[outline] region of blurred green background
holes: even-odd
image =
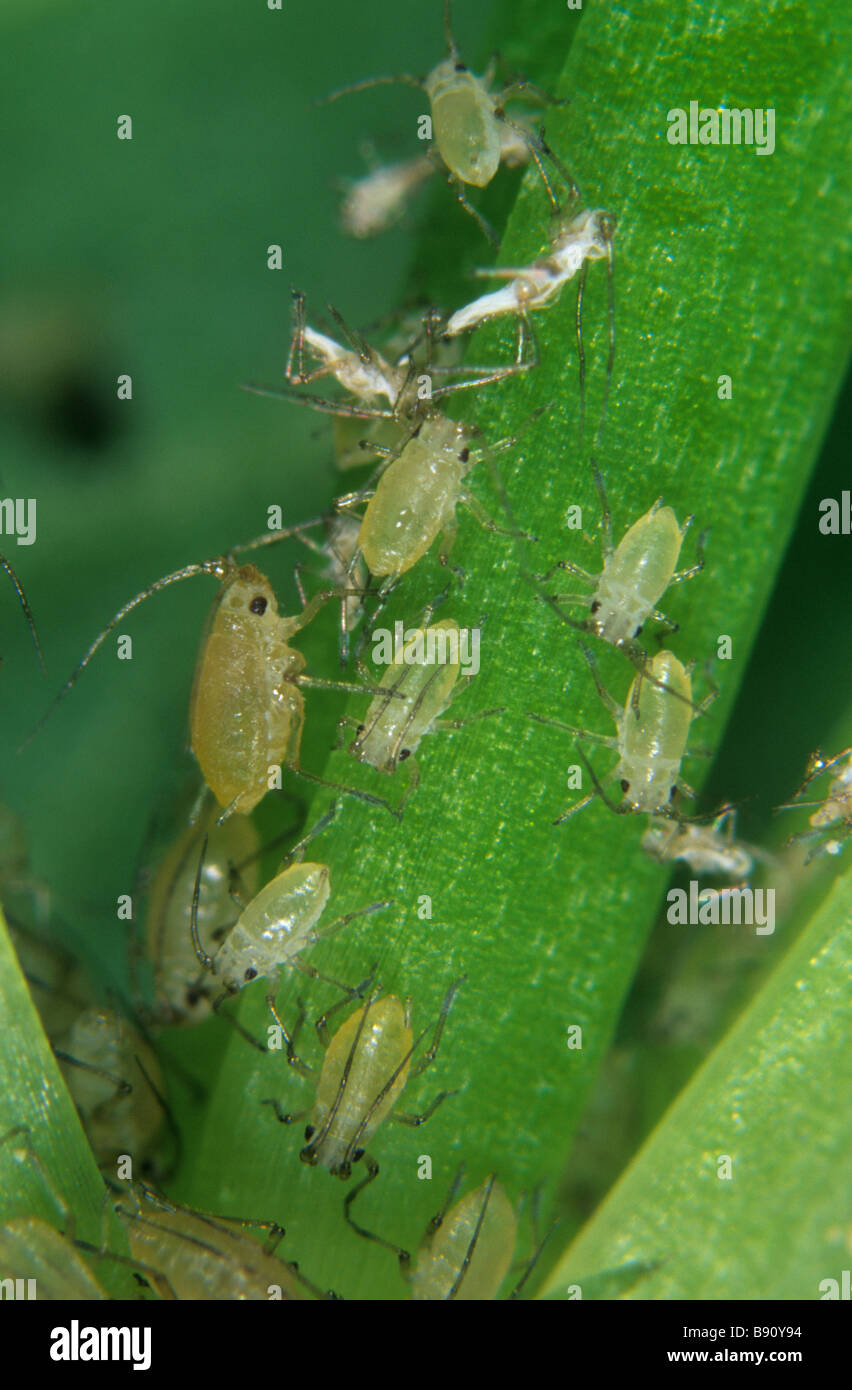
[[[289,338],[290,285],[303,289],[316,308],[329,301],[362,326],[394,310],[414,291],[449,295],[484,253],[474,230],[450,204],[435,225],[444,253],[418,236],[415,220],[372,242],[354,243],[338,232],[336,178],[365,171],[359,145],[368,135],[388,158],[402,157],[423,98],[400,88],[317,108],[311,102],[341,83],[384,71],[424,72],[442,51],[439,5],[317,3],[274,11],[232,0],[145,5],[43,2],[6,5],[0,18],[0,68],[6,207],[0,231],[0,495],[38,499],[38,541],[32,548],[1,542],[29,594],[49,668],[48,681],[39,674],[12,590],[0,591],[0,797],[21,814],[30,837],[34,871],[52,886],[68,935],[108,982],[122,983],[126,951],[125,926],[114,916],[117,895],[132,891],[149,817],[188,773],[186,709],[199,633],[214,590],[201,580],[152,599],[133,619],[134,661],[117,663],[105,649],[29,748],[15,752],[100,627],[134,593],[159,575],[261,532],[272,503],[291,521],[316,513],[338,489],[326,427],[310,412],[240,392],[240,381],[280,382]],[[816,505],[848,485],[849,391],[839,406],[704,801],[741,800],[740,829],[748,840],[779,833],[770,808],[790,796],[815,745],[828,742],[849,707],[852,661],[848,631],[851,538],[819,536]],[[483,61],[497,34],[521,32],[536,6],[481,2],[456,5],[455,25],[462,50]],[[337,706],[318,696],[304,751],[305,766],[320,770]],[[290,574],[299,549],[282,547],[264,562],[286,606],[296,599]],[[578,1213],[606,1186],[591,1116],[590,1191],[578,1169]],[[326,653],[333,614],[301,643],[316,668],[334,674]],[[625,1019],[628,1035],[653,988],[641,978]],[[116,401],[116,377],[133,376],[133,402]],[[641,1133],[667,1098],[662,1093],[635,1122]],[[283,247],[283,271],[266,269],[269,244]],[[132,115],[133,141],[116,139],[116,120]],[[604,1145],[613,1177],[623,1152]]]

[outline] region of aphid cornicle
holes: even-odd
[[[407,1084],[423,1073],[436,1058],[446,1020],[464,976],[452,983],[446,991],[429,1047],[418,1062],[412,1065],[413,1055],[430,1030],[427,1026],[415,1039],[412,1028],[412,1004],[395,996],[381,996],[379,989],[329,1038],[326,1022],[339,1005],[317,1021],[317,1030],[326,1050],[319,1077],[294,1051],[305,1015],[303,1006],[292,1035],[285,1035],[289,1065],[316,1085],[316,1095],[299,1158],[309,1165],[326,1167],[332,1175],[347,1181],[356,1163],[364,1160],[368,1175],[344,1198],[344,1213],[351,1226],[350,1205],[360,1191],[375,1180],[380,1166],[365,1148],[387,1118],[412,1126],[422,1125],[452,1092],[440,1091],[421,1114],[397,1113],[394,1108]],[[295,1123],[309,1113],[286,1114],[275,1098],[264,1102],[272,1107],[280,1123]],[[383,1244],[388,1243],[356,1226],[360,1233]]]
[[[368,793],[328,783],[300,766],[300,751],[305,712],[302,687],[358,692],[362,686],[306,676],[304,656],[289,644],[293,636],[312,621],[326,601],[346,596],[335,589],[315,595],[298,616],[280,616],[271,583],[254,565],[240,565],[233,556],[241,551],[273,544],[319,523],[313,520],[287,530],[276,531],[210,561],[190,565],[155,582],[130,600],[99,634],[33,733],[73,685],[111,631],[139,604],[165,587],[201,575],[217,578],[222,585],[210,615],[197,661],[190,707],[191,746],[206,783],[224,810],[220,822],[233,813],[249,814],[269,790],[271,769],[285,767],[309,780],[380,805],[386,804]]]
[[[496,243],[496,235],[481,213],[467,200],[466,187],[484,188],[491,182],[503,158],[503,130],[524,141],[537,168],[553,210],[559,211],[559,204],[544,163],[546,156],[565,183],[571,200],[579,196],[575,182],[540,134],[530,130],[527,124],[508,118],[504,105],[520,96],[545,104],[562,104],[525,79],[517,79],[494,91],[494,65],[482,76],[475,75],[461,60],[451,29],[450,0],[444,0],[444,24],[448,55],[422,79],[406,73],[367,79],[336,90],[325,100],[334,101],[344,95],[382,85],[402,83],[424,91],[430,103],[433,144],[445,166],[448,179],[464,209],[472,215],[488,238]]]
[[[693,518],[689,516],[682,526],[678,524],[674,510],[657,499],[649,510],[628,528],[618,545],[613,546],[611,514],[602,477],[593,465],[594,480],[601,500],[600,534],[603,567],[599,576],[592,575],[571,561],[560,561],[538,581],[545,585],[557,571],[568,571],[592,586],[592,594],[554,593],[543,596],[563,621],[577,629],[595,636],[623,651],[641,671],[648,672],[648,656],[637,640],[646,622],[652,619],[674,631],[678,628],[655,606],[671,585],[689,580],[703,569],[705,532],[698,539],[696,564],[679,572],[676,568],[682,544]],[[571,618],[561,610],[562,603],[588,608],[589,616],[582,621]]]
[[[816,840],[805,859],[806,864],[826,854],[833,856],[840,854],[846,841],[852,833],[852,748],[847,748],[829,759],[818,748],[810,757],[803,782],[791,802],[775,808],[781,810],[814,808],[809,818],[811,829],[794,834],[788,843],[792,845]],[[848,760],[829,780],[826,797],[815,800],[801,800],[804,794],[815,780],[844,762]],[[833,834],[825,833],[831,828]]]
[[[218,1010],[225,999],[260,977],[269,982],[265,1001],[274,1019],[283,1029],[274,1003],[283,969],[295,969],[307,976],[333,984],[351,998],[358,991],[322,973],[304,961],[304,954],[314,945],[341,930],[356,917],[372,914],[392,905],[390,900],[378,901],[334,919],[323,927],[317,926],[330,897],[330,869],[324,864],[299,859],[306,845],[329,823],[336,811],[334,805],[289,854],[281,871],[255,894],[241,912],[213,955],[203,948],[198,935],[197,911],[206,845],[199,860],[191,913],[191,937],[199,965],[218,980],[224,992],[211,1005]],[[264,1050],[252,1037],[244,1033],[248,1040]]]
[[[398,809],[400,814],[419,781],[419,771],[414,756],[424,736],[437,731],[457,730],[474,721],[501,713],[502,709],[482,710],[464,719],[440,719],[457,693],[461,664],[460,629],[454,619],[444,619],[430,626],[431,606],[399,654],[390,663],[380,681],[381,694],[375,695],[362,723],[346,715],[340,722],[340,727],[355,726],[356,736],[348,747],[352,756],[386,774],[393,775],[401,761],[408,761],[410,772],[408,785]],[[461,681],[466,687],[474,677],[470,674]]]
[[[590,666],[598,693],[613,718],[617,731],[616,737],[604,736],[529,711],[527,716],[537,722],[563,729],[579,739],[613,749],[620,756],[617,765],[599,781],[580,750],[595,785],[594,791],[560,815],[554,823],[559,824],[600,796],[612,810],[623,813],[643,813],[667,817],[673,814],[671,802],[675,789],[692,798],[695,794],[679,775],[691,723],[695,715],[703,713],[718,693],[714,686],[699,706],[693,706],[691,674],[672,653],[663,649],[647,663],[647,676],[641,671],[633,680],[623,709],[602,684],[593,654],[581,643],[581,648]],[[608,801],[601,786],[613,777],[619,782],[624,797],[618,806]]]
[[[25,592],[16,572],[6,557],[0,554],[0,566],[6,573],[15,591],[27,622],[34,647],[43,673],[47,674],[42,651],[31,609]]]

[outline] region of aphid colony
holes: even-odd
[[[435,1060],[464,976],[447,983],[436,1017],[424,1019],[415,1001],[382,991],[374,965],[362,980],[342,980],[318,968],[308,955],[355,919],[376,914],[376,938],[392,931],[395,902],[337,903],[331,866],[304,853],[337,813],[337,802],[286,853],[271,877],[261,871],[267,853],[251,814],[287,773],[402,816],[421,778],[415,757],[427,736],[507,711],[469,708],[461,717],[443,717],[473,676],[462,676],[456,617],[433,619],[435,605],[464,590],[464,568],[420,617],[421,649],[406,649],[372,671],[358,658],[380,611],[401,582],[434,549],[448,567],[461,506],[507,550],[512,540],[535,541],[515,521],[500,479],[496,456],[515,447],[520,434],[496,441],[445,413],[454,396],[521,380],[539,364],[533,318],[576,280],[580,439],[585,419],[584,287],[590,264],[606,261],[609,287],[609,351],[597,444],[603,431],[615,354],[614,213],[584,207],[576,184],[518,100],[544,105],[554,100],[523,78],[497,85],[495,65],[479,78],[461,61],[444,0],[447,56],[422,79],[407,75],[366,79],[331,96],[399,81],[426,93],[431,118],[430,148],[395,166],[379,166],[349,188],[341,214],[354,237],[372,236],[400,217],[411,192],[442,168],[465,210],[496,240],[468,190],[487,187],[502,166],[535,165],[554,219],[542,253],[525,265],[481,270],[502,285],[445,315],[430,308],[376,348],[333,311],[330,332],[309,324],[304,295],[294,291],[292,333],[283,386],[247,388],[332,416],[338,465],[371,467],[367,481],[337,499],[329,514],[272,532],[159,578],[124,603],[93,641],[47,713],[67,694],[111,633],[146,599],[186,579],[209,576],[220,585],[200,644],[189,706],[190,743],[203,786],[148,874],[144,931],[133,941],[134,1024],[98,1001],[90,984],[51,938],[9,912],[16,950],[109,1189],[103,1208],[130,1252],[116,1251],[107,1225],[100,1243],[78,1241],[67,1205],[53,1193],[61,1230],[31,1216],[0,1226],[0,1278],[35,1270],[43,1298],[102,1298],[108,1296],[83,1254],[131,1268],[159,1298],[239,1299],[329,1297],[275,1251],[284,1233],[275,1223],[239,1221],[177,1206],[138,1178],[117,1182],[113,1173],[120,1154],[156,1171],[165,1125],[175,1128],[150,1033],[166,1025],[195,1026],[216,1012],[269,1059],[267,1047],[224,1006],[263,979],[267,1010],[284,1043],[286,1081],[300,1077],[313,1091],[308,1109],[292,1113],[276,1094],[261,1099],[283,1126],[306,1119],[300,1161],[348,1183],[342,1211],[350,1230],[395,1254],[413,1299],[496,1298],[510,1272],[518,1237],[518,1214],[494,1172],[461,1197],[462,1169],[414,1255],[352,1214],[357,1199],[381,1174],[372,1146],[387,1121],[420,1127],[455,1090],[440,1090],[413,1112],[397,1106]],[[593,789],[557,817],[557,826],[599,799],[615,814],[647,816],[641,847],[661,863],[685,862],[693,872],[746,881],[760,852],[736,840],[730,806],[708,824],[683,814],[682,801],[695,796],[681,772],[691,731],[717,692],[694,699],[692,668],[666,648],[649,655],[640,637],[649,621],[677,631],[658,607],[670,587],[697,575],[704,565],[704,536],[698,538],[693,564],[677,569],[689,526],[658,498],[616,543],[602,474],[591,464],[600,504],[601,571],[594,575],[567,558],[534,579],[530,602],[545,602],[560,622],[628,657],[634,677],[620,700],[605,688],[590,647],[579,644],[615,733],[590,731],[529,710],[527,716],[572,735]],[[372,778],[376,791],[327,780],[302,766],[301,747],[312,688],[364,696],[364,713],[338,721],[350,755]],[[797,840],[818,839],[809,856],[837,853],[852,829],[852,758],[849,749],[829,760],[816,753],[792,805],[817,807]],[[305,563],[296,568],[300,612],[282,613],[270,579],[241,555],[290,540],[316,556],[324,588],[308,594]],[[339,604],[339,658],[345,668],[356,656],[357,681],[314,677],[295,641],[329,603]],[[314,1067],[296,1050],[308,1014],[301,999],[292,1025],[278,1005],[281,978],[294,973],[335,990],[335,1001],[314,1021],[323,1059]],[[485,365],[461,362],[459,338],[506,316],[518,325],[512,359]],[[0,885],[5,904],[30,882],[18,827],[0,818]],[[30,1159],[50,1190],[34,1136],[17,1128],[0,1141],[0,1154]],[[496,521],[476,492],[484,464],[505,516]],[[616,761],[599,777],[584,750],[590,743],[611,751]],[[29,605],[12,567],[0,556],[17,594],[42,659]],[[512,1297],[524,1288],[542,1248],[535,1240]],[[800,799],[821,774],[832,775],[822,801]],[[379,793],[407,762],[404,789],[387,799]],[[587,591],[553,589],[555,575],[571,574]],[[254,1225],[267,1236],[262,1246],[245,1229]]]

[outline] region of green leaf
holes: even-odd
[[[590,204],[616,211],[618,360],[601,458],[619,535],[658,495],[711,531],[707,569],[665,605],[682,628],[670,645],[685,658],[713,656],[720,633],[732,637],[734,658],[719,670],[723,695],[694,741],[713,742],[730,707],[826,421],[849,340],[841,295],[849,257],[845,203],[820,193],[842,159],[844,85],[832,43],[810,4],[765,5],[719,23],[720,7],[696,1],[680,10],[676,27],[663,3],[597,7],[585,13],[559,84],[572,106],[548,114],[548,140],[568,157]],[[433,1017],[449,979],[466,972],[438,1061],[416,1096],[461,1087],[417,1136],[387,1128],[373,1144],[382,1175],[356,1208],[365,1226],[410,1247],[435,1209],[457,1161],[465,1159],[473,1182],[495,1168],[512,1193],[559,1173],[656,911],[665,874],[638,852],[639,824],[595,806],[558,830],[550,823],[572,798],[564,788],[566,768],[577,759],[568,737],[525,720],[531,710],[611,733],[572,636],[522,583],[517,551],[464,516],[454,557],[466,570],[464,589],[441,610],[470,625],[485,612],[481,673],[452,714],[506,705],[506,714],[423,745],[421,783],[402,824],[350,802],[320,844],[332,870],[336,912],[388,895],[398,904],[391,913],[357,923],[315,956],[317,964],[354,983],[375,959],[385,988],[413,995],[419,1025]],[[296,1137],[278,1129],[260,1099],[275,1093],[293,1110],[311,1099],[281,1061],[259,1064],[235,1038],[213,1095],[191,1191],[208,1202],[252,1198],[286,1223],[305,1269],[349,1295],[388,1296],[400,1287],[387,1252],[371,1250],[341,1226],[340,1193],[323,1173],[299,1169]],[[568,504],[581,503],[588,531],[599,513],[585,458],[577,450],[578,407],[572,295],[537,322],[542,363],[522,387],[484,392],[477,420],[491,440],[518,430],[534,406],[554,402],[502,467],[519,522],[539,537],[534,562],[541,570],[563,555],[588,564],[586,548],[562,524]],[[777,149],[769,158],[750,148],[675,148],[666,139],[668,109],[694,97],[703,105],[774,106],[778,113]],[[531,172],[508,228],[501,259],[521,264],[541,252],[547,230],[542,192]],[[601,400],[606,347],[604,274],[593,266],[586,299],[591,421]],[[410,625],[447,580],[431,557],[404,580],[386,612]],[[615,695],[624,698],[632,672],[615,653],[603,652],[600,667]],[[377,790],[341,752],[329,761],[327,775]],[[288,984],[278,1000],[291,1018],[300,985]],[[418,1156],[433,1158],[434,1181],[417,1182]],[[717,377],[732,376],[733,400],[718,399]],[[583,1051],[567,1048],[567,1029],[582,1026]],[[247,1003],[240,1016],[261,1028],[262,1008]],[[417,915],[422,894],[432,898],[432,920]],[[487,338],[509,353],[507,330]],[[484,476],[475,488],[495,508]]]
[[[606,1202],[571,1247],[544,1292],[557,1298],[567,1285],[584,1284],[603,1267],[635,1261],[655,1266],[627,1295],[645,1299],[818,1299],[822,1279],[838,1279],[848,1263],[852,1182],[848,1160],[852,1123],[845,1100],[852,1085],[852,1070],[847,1027],[852,937],[852,870],[847,870],[815,917],[733,1029],[673,1105]],[[730,1179],[719,1176],[723,1155],[731,1159]]]

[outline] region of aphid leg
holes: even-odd
[[[377,407],[357,406],[340,400],[323,397],[301,391],[294,387],[273,388],[261,386],[255,383],[241,383],[240,388],[251,394],[299,403],[321,412],[347,418],[353,418],[369,420],[386,420],[395,421],[398,417],[392,409],[381,409]]]
[[[599,527],[602,556],[605,562],[612,554],[614,549],[612,537],[612,516],[602,474],[593,460],[591,465],[595,487],[598,493],[601,507],[601,514],[599,522]]]
[[[430,728],[434,731],[450,732],[461,729],[479,720],[506,713],[506,707],[497,707],[490,709],[482,710],[464,718],[452,719],[436,719]]]
[[[342,998],[329,1008],[316,1020],[314,1025],[321,1044],[325,1050],[330,1046],[331,1038],[328,1027],[328,1022],[340,1009],[344,1008],[351,1002],[350,998]],[[362,997],[373,985],[375,978],[377,966],[374,964],[365,979],[351,991],[351,997]]]
[[[604,779],[599,779],[584,752],[579,742],[575,745],[579,754],[589,773],[594,789],[593,793],[571,807],[554,821],[555,826],[560,824],[574,815],[598,796],[613,813],[621,815],[629,813],[629,808],[611,801],[606,795],[603,789],[603,782],[609,779],[612,773],[607,774]],[[663,815],[668,812],[660,810],[657,814]]]
[[[570,560],[560,560],[553,565],[550,570],[540,575],[533,576],[535,582],[543,584],[549,582],[558,571],[566,571],[592,585],[597,583],[597,578]],[[580,596],[558,593],[542,597],[564,602],[574,602],[579,601],[587,605],[591,603],[591,596],[585,594]]]
[[[43,674],[47,674],[46,667],[35,624],[28,600],[22,585],[12,565],[4,556],[0,553],[0,565],[6,572],[14,588],[28,625],[33,643]]]
[[[595,686],[599,697],[612,717],[617,721],[621,716],[621,708],[603,684],[595,657],[589,648],[583,642],[578,642],[591,671]]]
[[[526,711],[525,717],[542,724],[557,728],[572,735],[576,738],[618,751],[618,741],[616,737],[603,735],[579,728],[549,717]]]
[[[379,1164],[369,1155],[365,1155],[367,1174],[353,1189],[348,1192],[344,1200],[344,1216],[349,1226],[360,1236],[384,1247],[396,1255],[402,1267],[407,1268],[410,1263],[410,1253],[389,1240],[370,1231],[356,1223],[351,1216],[351,1206],[357,1196],[376,1179],[379,1172]]]
[[[340,793],[363,801],[367,803],[387,810],[395,819],[399,819],[399,812],[385,799],[357,788],[323,778],[307,771],[301,766],[288,765],[293,773],[315,784]],[[362,687],[353,687],[360,691]],[[378,693],[376,688],[373,693]]]
[[[493,227],[470,201],[466,195],[464,183],[450,172],[447,172],[447,181],[454,190],[458,200],[464,210],[473,217],[486,237],[495,247],[499,247],[499,239]]]
[[[77,1068],[101,1077],[117,1088],[120,1094],[126,1095],[131,1093],[133,1089],[132,1084],[104,1068],[77,1058],[59,1049],[53,1048],[54,1055],[57,1059]],[[134,1059],[139,1063],[138,1057]]]
[[[372,903],[341,916],[324,926],[312,929],[306,939],[306,944],[314,944],[331,936],[342,930],[350,922],[359,917],[373,914],[393,905],[393,900],[383,900]],[[353,997],[359,991],[346,986],[338,986],[347,990]]]
[[[705,528],[698,537],[696,543],[697,560],[693,565],[683,570],[677,571],[671,576],[670,584],[683,582],[695,576],[703,570],[705,563],[705,555],[706,541],[709,534],[709,528]],[[693,519],[691,516],[686,519],[682,528],[683,535]]]
[[[459,989],[467,977],[463,975],[450,984],[445,994],[429,1048],[417,1064],[410,1072],[411,1081],[421,1075],[434,1061],[439,1048],[446,1021]],[[419,1037],[424,1038],[427,1029]]]
[[[540,1212],[542,1184],[539,1184],[534,1191],[530,1203],[530,1221],[532,1248],[532,1253],[530,1257],[525,1263],[519,1280],[508,1296],[510,1300],[518,1298],[533,1272],[550,1238],[561,1222],[560,1217],[554,1220],[541,1240],[537,1239],[540,1226]]]
[[[478,524],[484,529],[498,535],[535,542],[538,538],[520,529],[500,526],[489,514],[485,508],[473,494],[461,490],[457,501],[467,507]]]
[[[427,1122],[441,1103],[448,1098],[459,1093],[458,1089],[450,1091],[442,1091],[438,1093],[423,1112],[416,1114],[393,1112],[390,1118],[399,1123],[412,1127],[418,1127]]]
[[[294,288],[291,292],[293,303],[293,328],[285,372],[287,380],[295,384],[299,384],[307,380],[304,370],[304,336],[306,323],[305,306],[305,295]],[[293,373],[293,364],[294,356],[297,362],[297,370]]]
[[[285,1046],[288,1064],[304,1078],[309,1079],[315,1078],[313,1068],[299,1057],[296,1051],[297,1042],[306,1018],[306,1010],[303,1002],[300,997],[297,1001],[299,1011],[292,1032],[289,1033],[278,1013],[273,995],[270,1009],[280,1030]],[[271,1100],[265,1100],[261,1103],[275,1106],[277,1103]],[[290,1117],[297,1120],[306,1112],[299,1112],[298,1116]],[[276,1109],[279,1120],[282,1118]],[[290,1119],[281,1122],[291,1123]]]

